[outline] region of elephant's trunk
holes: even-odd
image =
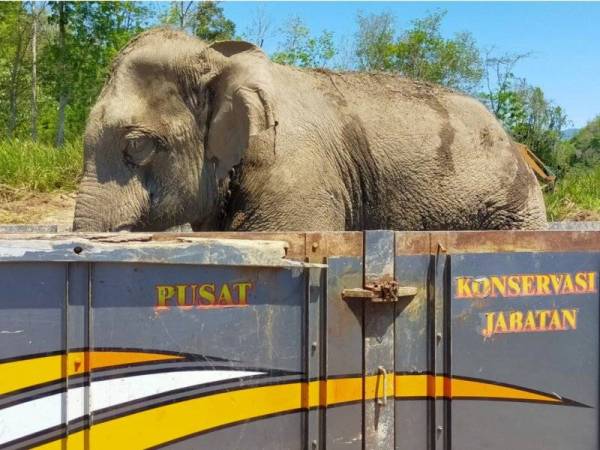
[[[77,196],[73,226],[73,231],[86,232],[102,232],[130,230],[142,227],[149,210],[150,204],[149,195],[140,182],[135,178],[130,179],[126,184],[122,185],[114,181],[100,183],[92,176],[84,176]]]

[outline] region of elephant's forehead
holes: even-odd
[[[103,126],[114,127],[136,125],[142,125],[146,127],[157,127],[176,120],[179,116],[189,113],[183,100],[178,85],[168,77],[161,74],[157,76],[129,78],[123,81],[115,80],[114,86],[106,91],[100,100],[95,106],[90,116],[90,120],[101,122]]]

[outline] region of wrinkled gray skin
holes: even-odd
[[[221,42],[210,46],[181,32],[159,28],[138,36],[121,52],[89,118],[85,136],[85,170],[76,205],[74,229],[80,231],[159,230],[189,222],[198,230],[337,230],[384,229],[409,230],[458,229],[535,229],[545,227],[545,208],[538,183],[501,126],[479,101],[437,86],[390,75],[301,70],[272,63],[258,48],[242,42]]]

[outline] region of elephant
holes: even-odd
[[[241,41],[206,43],[182,31],[162,27],[139,34],[116,56],[98,99],[89,114],[84,137],[84,168],[76,203],[73,231],[160,231],[187,222],[197,231],[334,231],[376,229],[419,230],[543,229],[547,223],[542,193],[536,178],[499,122],[483,104],[468,95],[440,86],[387,73],[336,72],[323,69],[304,69],[273,63],[257,46]]]

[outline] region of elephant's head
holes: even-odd
[[[210,46],[182,32],[166,29],[157,29],[142,34],[133,40],[117,57],[107,81],[89,117],[84,140],[84,173],[76,203],[74,231],[160,230],[183,223],[191,223],[198,227],[215,220],[230,169],[239,162],[251,138],[275,125],[271,100],[268,61],[264,54],[253,45],[242,42],[220,42]]]

